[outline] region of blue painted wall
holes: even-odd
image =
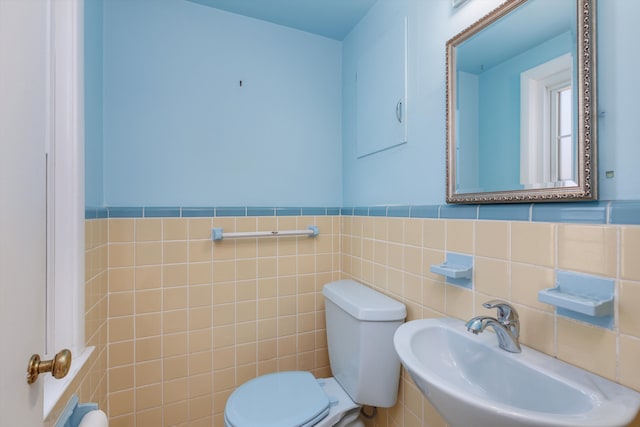
[[[84,0],[84,52],[85,68],[84,73],[85,97],[85,206],[102,207],[104,203],[103,186],[103,129],[102,118],[103,114],[102,105],[103,99],[102,95],[103,67],[102,55],[103,35],[103,0]]]
[[[343,68],[343,123],[347,124],[343,129],[344,206],[388,204],[442,204],[445,199],[445,42],[502,2],[492,0],[472,1],[454,11],[449,0],[379,0],[369,13],[344,41]],[[640,14],[640,1],[599,1],[598,6],[598,109],[607,113],[599,119],[599,178],[600,200],[627,200],[640,199],[640,169],[637,165],[640,154],[636,128],[637,96],[640,91],[640,80],[635,77],[635,72],[640,66],[640,52],[635,46],[636,35],[634,18]],[[354,90],[350,77],[359,54],[385,24],[385,16],[400,13],[409,15],[409,56],[408,145],[359,160],[355,158],[353,128],[347,125],[354,121]],[[606,170],[615,170],[615,178],[607,179],[604,174]]]
[[[342,43],[219,11],[181,0],[110,0],[104,4],[103,101],[88,95],[89,104],[103,108],[104,128],[86,129],[97,134],[88,140],[87,201],[98,200],[107,205],[216,205],[363,206],[383,204],[442,204],[445,198],[445,41],[497,6],[502,0],[473,1],[454,11],[449,0],[380,0]],[[635,18],[640,12],[640,1],[602,1],[598,3],[598,103],[605,116],[599,118],[599,197],[604,200],[640,200],[639,145],[636,128],[637,95],[640,85],[634,71],[640,68],[640,51],[635,48]],[[408,98],[407,105],[409,142],[404,146],[358,160],[355,155],[355,84],[353,77],[359,54],[382,32],[389,16],[409,16]],[[614,179],[605,179],[604,172],[615,171]],[[88,65],[100,69],[97,50],[95,63]]]
[[[215,206],[252,205],[336,206],[341,204],[341,44],[337,41],[181,0],[110,0],[104,2],[104,166],[105,180],[104,203],[109,206]]]

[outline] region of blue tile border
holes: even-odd
[[[500,204],[498,205],[480,205],[479,210],[478,219],[483,220],[521,221],[529,221],[531,217],[530,213],[532,204]]]
[[[583,223],[598,224],[607,224],[607,218],[608,202],[578,202],[567,204],[560,203],[538,204],[534,204],[532,210],[532,221],[541,222]]]
[[[145,207],[143,210],[144,217],[156,218],[163,217],[181,217],[181,208],[177,207]]]
[[[411,218],[486,220],[519,221],[596,224],[640,225],[640,199],[627,201],[607,201],[563,203],[507,204],[485,205],[387,205],[348,207],[191,207],[85,207],[85,219],[163,217],[183,217],[187,218],[206,217],[289,216],[358,216]]]
[[[619,224],[640,225],[640,201],[614,201],[610,203],[610,219],[609,223],[614,224]]]

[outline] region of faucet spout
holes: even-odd
[[[509,352],[518,353],[522,351],[519,342],[519,318],[517,312],[514,307],[503,301],[497,300],[492,300],[482,305],[486,308],[498,308],[498,319],[487,316],[478,316],[471,319],[466,323],[467,330],[477,335],[482,332],[490,325],[494,330],[498,339],[499,347]]]
[[[466,323],[467,330],[475,334],[476,335],[482,332],[488,327],[492,327],[494,330],[498,339],[499,347],[507,351],[514,353],[518,353],[522,351],[517,337],[512,333],[510,329],[494,318],[486,316],[479,316],[473,318]]]

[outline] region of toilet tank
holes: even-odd
[[[351,280],[342,280],[326,284],[323,288],[325,299],[327,340],[331,369],[334,377],[355,403],[379,407],[391,407],[395,405],[397,397],[401,364],[393,346],[393,337],[396,330],[404,321],[406,314],[405,305],[366,286]]]

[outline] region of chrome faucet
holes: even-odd
[[[489,316],[478,316],[471,319],[466,323],[467,330],[477,335],[485,330],[489,326],[493,327],[496,333],[500,348],[513,353],[517,353],[521,352],[521,348],[519,344],[519,334],[520,330],[519,317],[514,307],[504,301],[498,300],[491,300],[482,305],[488,309],[497,308],[498,314],[497,319]]]

